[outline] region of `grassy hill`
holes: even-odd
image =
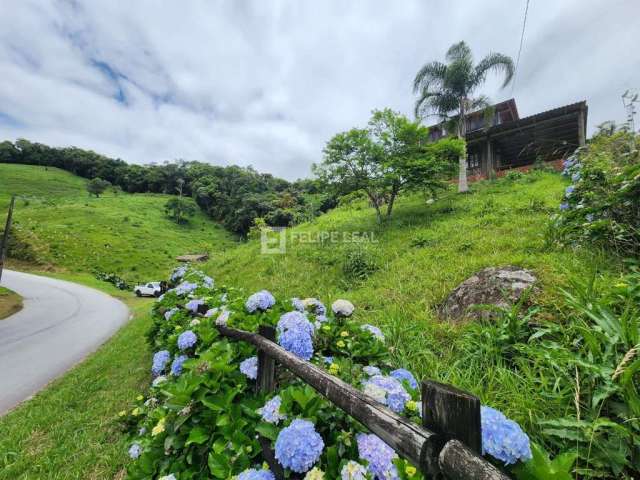
[[[145,281],[157,279],[175,264],[175,255],[205,251],[215,254],[234,245],[234,240],[227,232],[198,211],[188,225],[178,225],[165,217],[163,208],[169,196],[158,194],[131,194],[106,192],[100,198],[90,197],[86,190],[86,180],[59,169],[24,165],[0,164],[0,209],[2,222],[12,193],[19,195],[14,212],[14,228],[16,237],[20,243],[20,256],[29,262],[58,267],[71,271],[90,271],[94,269],[116,273],[131,281]]]
[[[594,269],[605,269],[605,262],[595,253],[584,254],[545,247],[545,234],[551,213],[557,210],[566,182],[556,173],[534,172],[515,180],[504,179],[474,184],[474,194],[460,195],[451,191],[429,205],[422,196],[406,197],[400,200],[391,221],[385,226],[377,225],[373,210],[364,204],[338,209],[287,232],[286,254],[261,255],[259,240],[250,241],[211,260],[204,268],[219,281],[246,288],[249,293],[264,288],[282,298],[315,296],[326,302],[345,297],[355,303],[359,320],[382,327],[398,362],[423,377],[440,379],[476,393],[484,400],[501,407],[527,425],[527,411],[537,409],[537,403],[548,401],[532,390],[533,384],[507,368],[496,368],[486,371],[455,364],[452,344],[466,327],[442,322],[437,317],[436,308],[458,284],[483,267],[512,264],[529,268],[537,274],[543,287],[538,302],[555,303],[559,287],[571,277],[587,278]],[[376,241],[357,244],[346,241],[353,231]],[[336,241],[319,241],[323,232],[335,232]],[[353,276],[370,270],[370,275]]]

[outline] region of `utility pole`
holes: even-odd
[[[0,245],[0,280],[1,280],[7,251],[8,249],[9,235],[11,225],[13,208],[14,208],[15,198],[14,194],[11,199],[2,240],[2,242]]]

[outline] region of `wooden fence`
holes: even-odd
[[[422,399],[423,427],[419,426],[395,413],[377,401],[338,378],[289,352],[275,343],[275,328],[268,326],[260,326],[258,333],[254,333],[218,325],[219,332],[226,337],[251,343],[258,349],[258,374],[256,387],[259,391],[272,392],[275,388],[276,362],[293,373],[338,407],[360,422],[403,457],[415,465],[430,479],[467,480],[509,480],[508,476],[480,456],[481,443],[480,402],[476,397],[450,386],[427,380],[422,382]],[[275,459],[268,439],[261,439],[263,456],[278,480],[284,479],[284,472]]]

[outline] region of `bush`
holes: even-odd
[[[594,137],[588,146],[578,150],[566,160],[563,174],[572,179],[572,184],[567,187],[560,211],[553,219],[550,240],[561,244],[582,245],[597,245],[612,250],[621,255],[639,256],[640,251],[640,162],[637,134],[622,131],[611,134],[600,134]]]
[[[130,409],[120,413],[121,420],[131,434],[129,479],[170,477],[180,479],[234,478],[250,469],[262,470],[264,460],[259,435],[274,449],[277,461],[285,470],[286,479],[307,472],[307,479],[327,479],[346,478],[341,472],[349,461],[361,463],[361,470],[378,471],[377,477],[421,480],[423,475],[401,458],[392,459],[383,443],[352,418],[282,368],[276,370],[276,392],[267,394],[256,391],[256,349],[247,342],[230,340],[221,336],[215,326],[221,324],[253,332],[261,325],[277,326],[277,341],[284,348],[369,394],[415,424],[421,423],[419,384],[409,371],[392,367],[383,333],[379,329],[352,320],[353,305],[344,300],[334,302],[330,311],[317,299],[276,300],[269,292],[261,291],[247,298],[240,291],[222,286],[214,287],[212,279],[197,271],[180,266],[171,276],[170,285],[176,285],[155,303],[148,339],[155,352],[151,368],[155,377],[146,395],[140,395]],[[488,450],[498,455],[507,451],[519,458],[528,456],[528,438],[520,432],[517,439],[524,440],[524,451],[508,449],[505,438],[496,430]],[[241,478],[272,478],[268,472],[244,473]]]
[[[379,263],[377,257],[369,246],[358,242],[348,246],[344,253],[344,257],[343,261],[342,270],[346,278],[350,281],[361,281],[365,280],[373,273],[379,269]]]

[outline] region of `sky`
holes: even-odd
[[[442,60],[449,45],[464,39],[472,47],[476,61],[493,50],[517,58],[526,0],[397,0],[393,1],[227,0],[139,0],[127,2],[117,0],[65,1],[0,0],[0,140],[24,138],[54,146],[77,146],[137,164],[177,160],[197,160],[219,165],[239,164],[291,180],[311,176],[311,163],[321,161],[323,145],[336,133],[366,124],[372,110],[388,107],[412,117],[415,98],[411,88],[415,72],[427,61]],[[588,132],[605,120],[625,121],[621,95],[626,89],[640,89],[640,55],[636,54],[640,36],[640,0],[530,0],[524,43],[514,85],[501,90],[499,78],[491,76],[479,92],[494,101],[515,97],[521,117],[582,100],[588,100]]]

